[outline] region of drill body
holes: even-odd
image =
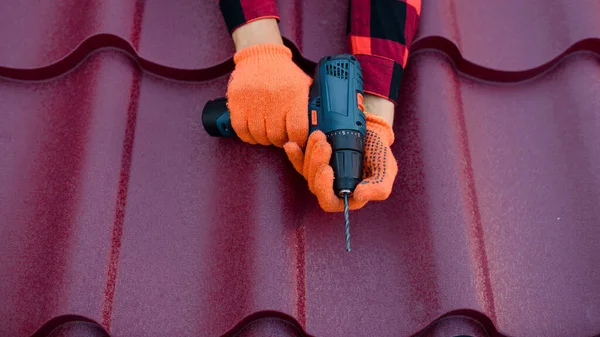
[[[332,147],[332,155],[330,163],[334,171],[334,192],[341,197],[343,193],[352,194],[356,186],[362,179],[364,147],[366,132],[366,118],[364,112],[362,71],[359,63],[354,56],[345,54],[322,58],[317,65],[313,82],[309,94],[309,134],[318,129],[325,134]]]

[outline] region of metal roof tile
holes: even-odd
[[[224,95],[232,45],[214,4],[187,0],[155,1],[69,1],[39,5],[27,1],[0,4],[0,40],[6,48],[0,54],[0,150],[0,281],[1,336],[102,336],[101,323],[113,336],[162,335],[388,336],[497,335],[591,336],[600,333],[600,247],[595,243],[600,235],[600,171],[598,55],[575,50],[598,51],[597,2],[586,1],[549,8],[539,2],[504,1],[484,4],[443,1],[437,8],[424,3],[421,28],[406,72],[395,125],[396,141],[392,148],[401,166],[391,199],[353,213],[353,253],[344,252],[341,216],[322,212],[280,150],[207,137],[201,125],[200,112],[206,100]],[[311,1],[280,1],[282,29],[305,69],[320,56],[343,50],[346,1]],[[560,21],[562,35],[551,26]],[[324,38],[332,43],[317,43],[316,38]]]

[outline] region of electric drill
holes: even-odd
[[[323,131],[332,147],[332,154],[330,162],[334,172],[334,191],[339,198],[344,198],[345,209],[346,249],[350,252],[349,216],[348,199],[363,176],[363,161],[366,130],[366,117],[364,113],[364,107],[362,70],[358,61],[354,56],[347,54],[324,57],[318,62],[309,94],[308,108],[309,134],[317,130]],[[203,126],[210,135],[216,137],[236,137],[235,132],[232,127],[225,97],[207,102],[203,110],[202,117]]]

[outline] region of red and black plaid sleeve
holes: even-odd
[[[350,0],[348,29],[351,51],[359,61],[363,70],[364,91],[384,98],[396,103],[403,73],[407,60],[410,47],[416,33],[421,9],[421,0]]]
[[[266,18],[275,18],[278,22],[280,18],[275,0],[219,0],[219,6],[226,23],[229,33],[233,33],[234,30],[246,23],[256,20]]]

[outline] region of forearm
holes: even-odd
[[[410,48],[415,37],[421,10],[421,0],[350,0],[349,38],[351,51],[359,61],[363,70],[363,78],[365,94],[375,96],[369,99],[372,103],[370,112],[381,115],[389,121],[393,121],[393,107],[397,101],[400,87]],[[381,103],[381,99],[389,100],[390,104]],[[386,110],[380,112],[378,109]]]
[[[393,102],[387,99],[374,95],[368,93],[364,95],[365,110],[384,119],[391,125],[393,125],[394,119],[395,106]]]
[[[238,41],[242,36],[242,40],[249,39],[256,41],[254,44],[261,43],[260,34],[263,33],[272,37],[275,32],[280,36],[277,24],[280,19],[278,9],[276,4],[276,0],[219,0],[219,6],[227,28],[232,37],[236,40],[236,34]],[[240,34],[236,32],[242,30]]]
[[[283,44],[282,38],[278,26],[277,20],[273,18],[266,18],[260,19],[245,24],[237,29],[231,34],[235,45],[236,51],[239,51],[247,47],[259,44]]]

